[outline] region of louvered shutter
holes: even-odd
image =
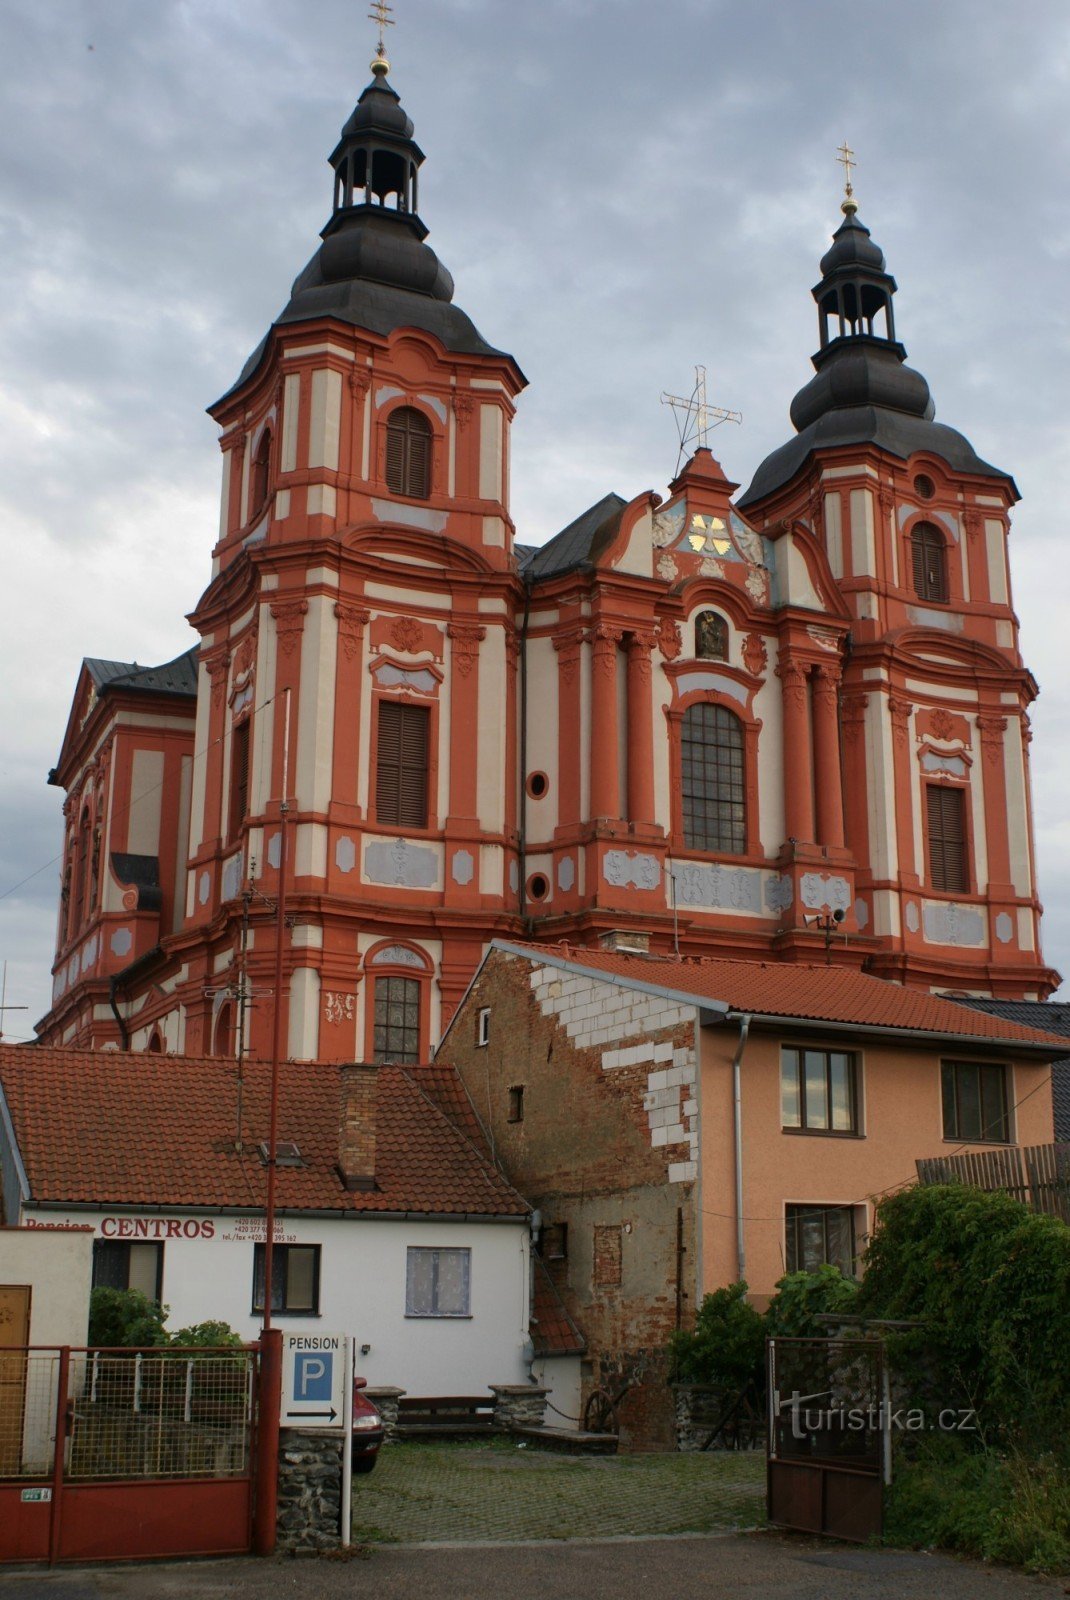
[[[969,885],[966,855],[965,811],[965,792],[960,789],[932,784],[927,789],[930,876],[933,888],[953,893],[967,892]]]
[[[429,713],[427,708],[385,701],[379,707],[379,735],[377,765],[376,813],[378,822],[392,825],[424,828],[428,822]]]
[[[392,413],[387,424],[386,461],[386,483],[391,492],[411,498],[426,499],[430,494],[431,428],[423,414],[411,407],[400,407]]]
[[[919,598],[944,603],[948,597],[946,554],[945,542],[938,529],[926,522],[916,526],[911,536],[914,589]]]

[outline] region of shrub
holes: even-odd
[[[212,1347],[237,1348],[243,1343],[242,1337],[223,1321],[210,1320],[176,1330],[169,1334],[169,1344],[178,1347]]]
[[[161,1346],[169,1342],[164,1326],[169,1309],[136,1290],[122,1290],[100,1286],[91,1291],[88,1342],[91,1346],[114,1347],[138,1347]]]
[[[770,1304],[766,1318],[766,1331],[771,1336],[809,1338],[828,1337],[828,1328],[815,1319],[822,1314],[841,1314],[847,1317],[853,1313],[858,1300],[859,1282],[847,1277],[835,1266],[826,1264],[811,1272],[801,1271],[783,1276],[776,1285],[777,1292]]]
[[[749,1288],[745,1281],[739,1281],[705,1296],[697,1314],[693,1332],[675,1332],[670,1343],[671,1373],[674,1381],[720,1385],[737,1390],[763,1381],[765,1328],[763,1316],[745,1300]]]
[[[863,1315],[920,1320],[922,1326],[887,1340],[891,1365],[942,1404],[975,1406],[986,1436],[1036,1449],[1065,1448],[1070,1432],[1070,1402],[1066,1387],[1066,1353],[1070,1345],[1070,1228],[1057,1219],[1035,1213],[1006,1195],[953,1185],[915,1187],[882,1201],[857,1306]]]

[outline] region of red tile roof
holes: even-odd
[[[1034,1047],[1047,1044],[1059,1047],[1055,1053],[1066,1055],[1066,1042],[1049,1033],[967,1008],[935,995],[852,970],[822,965],[634,955],[566,945],[520,945],[497,940],[494,947],[601,973],[637,984],[664,989],[700,1003],[707,1002],[759,1016],[792,1018],[914,1032],[930,1036],[966,1037],[984,1041],[1018,1041]]]
[[[269,1067],[262,1063],[246,1063],[243,1093],[243,1155],[234,1152],[239,1078],[233,1060],[0,1045],[0,1089],[7,1104],[33,1199],[48,1202],[177,1207],[263,1208],[267,1176],[257,1148],[268,1132]],[[295,1142],[306,1165],[277,1168],[277,1202],[280,1209],[433,1215],[525,1216],[530,1208],[492,1165],[461,1083],[449,1067],[380,1067],[375,1191],[346,1191],[337,1172],[341,1087],[338,1064],[286,1064],[280,1073],[279,1140]]]
[[[530,1330],[536,1356],[572,1354],[582,1354],[587,1350],[586,1340],[568,1313],[542,1259],[534,1254],[533,1297]]]

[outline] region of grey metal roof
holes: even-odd
[[[1070,1038],[1070,1003],[1053,1001],[999,1000],[948,995],[959,1003],[999,1017]],[[1070,1056],[1052,1063],[1052,1087],[1056,1141],[1070,1141]]]
[[[99,691],[112,687],[123,687],[146,692],[195,696],[197,691],[197,665],[198,647],[194,646],[170,662],[154,667],[141,666],[136,662],[113,661],[100,658],[86,658],[84,663]]]
[[[536,582],[568,572],[593,561],[609,542],[619,525],[620,517],[628,502],[615,493],[609,493],[541,547],[515,546],[522,575]]]

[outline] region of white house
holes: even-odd
[[[396,1385],[417,1396],[484,1392],[488,1385],[524,1382],[532,1375],[530,1207],[493,1166],[465,1091],[450,1068],[304,1064],[281,1069],[273,1296],[275,1324],[288,1330],[315,1326],[356,1336],[359,1368],[372,1386]],[[172,1329],[216,1318],[252,1339],[262,1323],[269,1073],[265,1064],[123,1053],[0,1047],[0,1156],[6,1221],[37,1229],[83,1228],[93,1233],[93,1283],[143,1289],[169,1306]]]

